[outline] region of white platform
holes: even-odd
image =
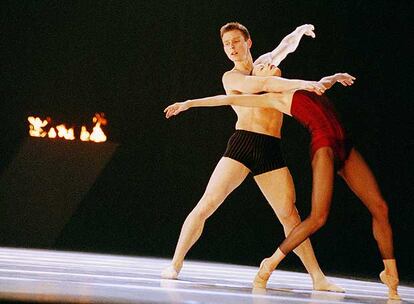
[[[252,303],[256,304],[279,303],[311,303],[315,304],[330,303],[393,303],[414,303],[414,287],[400,286],[398,290],[404,301],[387,301],[387,288],[379,283],[331,277],[330,279],[347,290],[345,294],[312,291],[311,281],[307,274],[284,271],[278,271],[273,274],[268,285],[269,289],[261,294],[252,294],[251,283],[258,268],[245,266],[214,263],[187,261],[186,262],[178,280],[162,280],[159,276],[161,270],[170,262],[164,259],[66,252],[58,251],[0,248],[0,300],[10,300],[32,302],[71,303],[233,303]]]

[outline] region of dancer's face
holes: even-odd
[[[255,65],[253,69],[252,74],[256,76],[281,76],[281,70],[277,67],[271,64],[267,63],[265,64],[261,64]]]
[[[250,39],[245,39],[241,31],[237,30],[233,30],[227,32],[223,34],[222,39],[224,50],[229,59],[234,62],[239,61],[243,61],[247,59],[247,55],[249,54],[249,50],[252,44]]]

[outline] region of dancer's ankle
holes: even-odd
[[[177,272],[178,274],[181,270],[183,265],[183,262],[176,262],[172,261],[170,266],[174,268]]]
[[[383,259],[384,269],[385,273],[390,276],[397,278],[399,277],[397,267],[396,262],[397,261],[393,258],[389,259]]]
[[[324,273],[323,273],[321,269],[316,270],[311,272],[309,272],[309,274],[311,277],[313,283],[320,281],[324,279],[326,279],[326,277]]]

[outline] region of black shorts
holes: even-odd
[[[241,163],[251,171],[253,175],[257,175],[277,169],[285,167],[286,164],[281,151],[280,144],[280,139],[272,136],[248,131],[242,130],[236,130],[234,134],[230,138],[228,142],[227,148],[223,156],[237,161]]]

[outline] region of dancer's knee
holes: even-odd
[[[301,220],[297,210],[295,206],[291,205],[285,204],[286,207],[282,210],[277,210],[277,215],[280,221],[283,226],[289,228],[293,228],[300,224]]]
[[[328,214],[321,214],[319,215],[312,215],[308,217],[308,221],[310,222],[311,226],[312,233],[316,232],[318,230],[323,227],[326,223],[328,218]]]
[[[373,218],[379,221],[388,221],[389,214],[389,210],[387,205],[385,201],[382,199],[381,199],[376,202],[372,211],[371,211]]]
[[[205,193],[191,213],[195,217],[199,220],[206,220],[216,210],[221,200],[220,196],[209,193]]]

